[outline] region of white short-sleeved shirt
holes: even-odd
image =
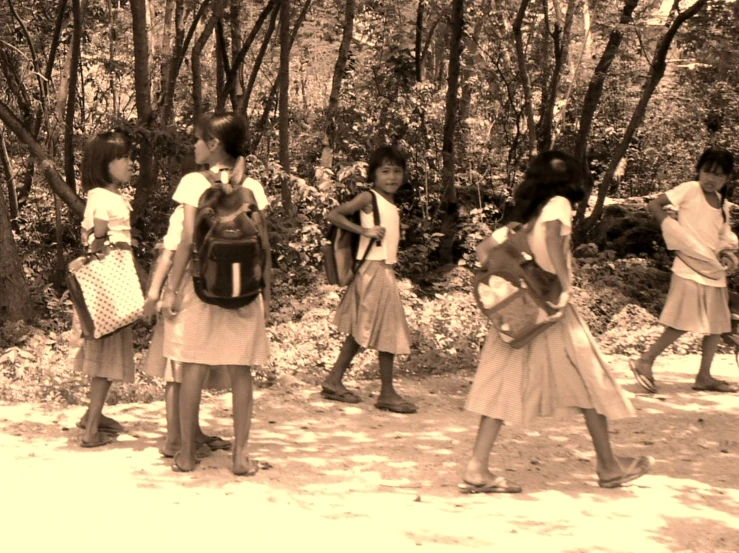
[[[202,174],[198,172],[193,172],[185,175],[181,180],[173,196],[174,201],[180,204],[196,207],[202,194],[211,187],[210,181]],[[263,187],[260,182],[248,176],[241,185],[251,190],[255,197],[258,209],[262,210],[269,206],[269,202],[266,195]],[[213,173],[217,173],[222,169],[216,166],[210,169]]]
[[[546,203],[536,220],[529,236],[529,244],[537,264],[545,270],[551,273],[556,272],[547,248],[546,241],[546,223],[552,221],[560,221],[562,225],[561,228],[561,236],[569,236],[572,231],[572,206],[570,202],[567,198],[560,196],[555,196]],[[570,259],[569,250],[565,254],[569,265]]]
[[[94,228],[94,219],[107,221],[108,227],[108,240],[112,243],[131,243],[131,233],[130,214],[132,210],[130,203],[125,197],[118,193],[112,192],[104,188],[94,188],[88,192],[82,224],[83,238],[84,243],[86,233]],[[87,238],[87,243],[91,244],[95,238],[92,231]]]
[[[678,211],[678,223],[697,237],[709,248],[714,252],[718,249],[721,239],[722,232],[728,221],[728,207],[724,205],[724,211],[709,204],[698,181],[687,181],[664,193],[670,202]],[[727,287],[725,276],[715,280],[708,279],[695,272],[676,256],[672,269],[673,273],[678,276],[704,285],[718,287]],[[717,196],[720,200],[720,195],[716,192]]]
[[[181,241],[183,228],[184,228],[184,206],[180,204],[175,209],[170,217],[167,232],[163,239],[163,248],[172,251],[176,251]]]

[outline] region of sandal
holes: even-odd
[[[469,482],[465,480],[457,486],[461,493],[469,494],[484,493],[518,493],[522,492],[522,487],[516,483],[508,480],[505,478],[500,476],[490,481],[477,484]]]
[[[246,459],[247,463],[247,469],[244,471],[236,471],[232,469],[233,474],[237,476],[243,476],[250,477],[256,475],[260,469],[259,463],[247,457]]]
[[[98,426],[99,431],[112,434],[119,434],[124,432],[124,427],[118,422],[111,418],[102,416]],[[81,418],[76,424],[77,428],[85,430],[87,426],[87,422]]]
[[[647,456],[640,456],[634,460],[630,466],[619,476],[607,479],[599,479],[598,484],[600,487],[607,488],[614,488],[619,487],[626,483],[630,482],[639,478],[649,472],[654,462],[654,458]]]
[[[402,399],[398,401],[388,401],[378,400],[374,406],[378,409],[403,414],[411,414],[416,413],[418,409],[416,405],[409,401]]]
[[[178,472],[182,473],[189,472],[193,472],[201,462],[200,460],[196,458],[194,467],[191,469],[186,469],[182,468],[178,462],[178,458],[179,452],[174,455],[173,460],[173,464],[171,468],[173,472]]]
[[[641,361],[639,360],[629,359],[629,366],[638,384],[648,393],[656,393],[657,389],[654,377],[644,374],[640,371]]]
[[[80,442],[81,447],[86,448],[92,448],[99,447],[110,444],[114,441],[114,437],[106,433],[102,432],[98,432],[92,440],[88,441],[81,439]]]
[[[693,390],[698,391],[704,391],[726,393],[733,393],[739,391],[739,388],[735,385],[728,382],[719,380],[710,384],[704,385],[694,384],[692,387]]]
[[[324,398],[335,401],[353,404],[361,402],[361,397],[355,393],[347,389],[339,390],[335,390],[324,387],[322,387],[321,394]]]
[[[229,450],[232,446],[232,442],[221,438],[217,436],[205,436],[204,444],[208,446],[209,449],[213,451],[220,450]]]
[[[211,455],[212,451],[207,445],[208,444],[202,443],[204,444],[200,444],[196,451],[196,459],[202,459]],[[176,454],[170,454],[165,451],[162,447],[159,451],[162,457],[169,458],[174,458]]]

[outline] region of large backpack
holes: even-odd
[[[561,293],[561,285],[557,276],[546,271],[536,264],[528,242],[528,232],[519,224],[511,224],[507,229],[507,236],[499,242],[491,241],[485,250],[486,258],[481,271],[476,274],[473,281],[473,293],[479,307],[493,324],[504,342],[515,348],[524,347],[536,336],[562,318],[563,310],[554,309],[549,303],[556,303]]]
[[[357,260],[357,254],[359,246],[360,235],[329,224],[325,238],[328,243],[322,246],[322,250],[325,271],[329,284],[348,286],[363,263],[376,241],[370,241],[361,258]],[[372,198],[372,208],[375,227],[380,225],[379,209],[375,192],[370,191]],[[353,222],[361,227],[360,210],[353,215]]]
[[[270,253],[265,251],[260,234],[261,217],[252,192],[243,186],[236,186],[231,193],[226,193],[212,172],[206,171],[202,173],[213,185],[200,196],[193,234],[192,255],[194,288],[197,295],[203,302],[226,308],[235,309],[247,305],[257,298],[264,288],[264,274],[266,257]]]

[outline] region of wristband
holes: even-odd
[[[104,240],[107,236],[108,235],[104,235],[101,237],[98,236],[94,234],[93,235],[96,240]]]

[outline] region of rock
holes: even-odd
[[[579,245],[574,251],[574,256],[577,258],[593,258],[598,256],[599,252],[598,246],[592,243],[588,243]]]

